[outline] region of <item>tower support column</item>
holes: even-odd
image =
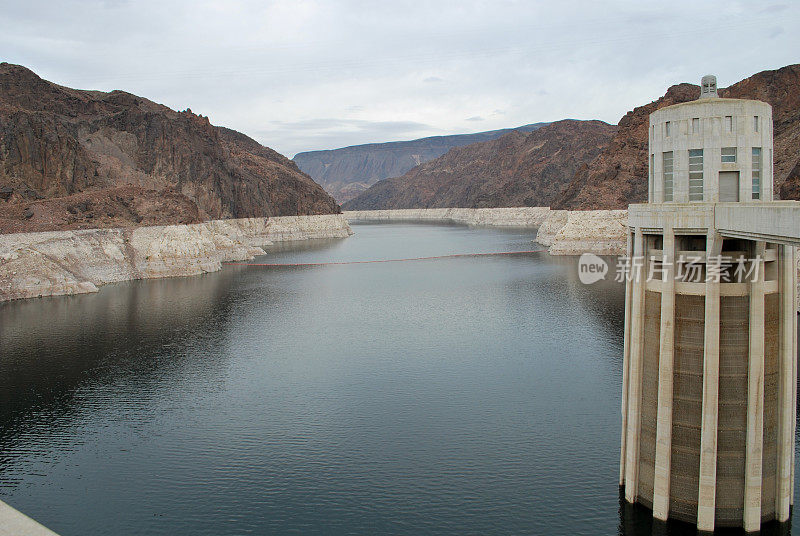
[[[642,271],[636,269],[636,258],[644,258],[645,252],[644,236],[641,228],[635,228],[633,255],[631,264],[633,283],[632,291],[631,340],[629,364],[629,379],[628,398],[626,454],[625,471],[625,496],[627,501],[632,503],[636,500],[638,484],[639,446],[641,406],[642,376],[642,359],[644,328],[643,312],[645,283]]]
[[[627,277],[625,285],[625,304],[624,331],[622,396],[621,403],[621,444],[620,461],[619,484],[622,487],[625,483],[625,467],[626,461],[628,394],[628,381],[630,361],[630,341],[631,319],[631,302],[633,290],[633,277]],[[629,267],[632,265],[633,253],[633,236],[629,229],[627,236],[627,243],[626,254],[628,259]]]
[[[713,277],[708,277],[708,266],[714,264],[718,267],[722,240],[714,228],[708,228],[706,258],[707,273],[705,287],[704,350],[701,427],[697,522],[698,531],[714,531],[715,517],[717,448],[719,377],[719,339],[720,317],[720,280]]]
[[[779,384],[778,388],[779,406],[777,470],[776,479],[776,518],[782,522],[789,520],[793,491],[794,440],[796,387],[796,323],[795,252],[793,246],[781,245],[779,255],[779,286],[781,290],[780,317],[781,321],[780,330],[781,337],[779,363]]]
[[[660,322],[658,400],[654,470],[653,516],[657,519],[667,521],[669,511],[672,435],[674,342],[675,292],[675,236],[672,228],[666,225],[663,232],[662,282]]]
[[[748,385],[747,402],[747,427],[745,461],[744,504],[743,523],[745,531],[752,532],[759,530],[761,523],[763,440],[765,335],[764,323],[765,317],[765,280],[763,259],[765,252],[765,242],[757,242],[755,254],[755,280],[750,282],[749,313]]]

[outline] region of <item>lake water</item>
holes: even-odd
[[[383,534],[681,534],[685,526],[651,527],[650,515],[620,504],[618,474],[624,288],[618,283],[579,284],[575,259],[534,254],[452,258],[411,262],[278,268],[233,266],[201,277],[133,282],[106,286],[97,294],[0,304],[0,498],[63,535]],[[287,263],[368,260],[537,249],[532,233],[428,224],[356,224],[351,238],[276,246],[260,262]]]

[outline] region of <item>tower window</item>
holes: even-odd
[[[673,151],[663,152],[663,175],[664,197],[664,202],[673,201],[673,164],[674,166]]]
[[[689,150],[689,201],[703,201],[703,149],[696,149],[692,150]]]
[[[700,133],[700,119],[698,118],[693,118],[692,121],[692,134],[696,135]]]
[[[753,128],[754,132],[759,132],[759,118],[758,116],[754,116],[753,119]]]
[[[653,189],[654,165],[654,155],[652,154],[650,155],[649,170],[649,176],[648,189],[649,199],[651,202],[654,193]]]
[[[668,120],[665,124],[665,137],[670,137],[671,133],[671,122],[669,121]]]
[[[762,152],[760,147],[753,147],[752,152],[752,199],[757,200],[761,198],[760,194],[761,182]]]
[[[733,131],[733,127],[732,116],[725,116],[725,128],[726,132],[731,132]]]
[[[737,151],[736,147],[725,147],[721,149],[721,163],[736,163],[737,159]]]

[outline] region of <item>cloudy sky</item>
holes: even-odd
[[[614,123],[632,107],[659,98],[669,85],[683,81],[698,82],[703,73],[716,73],[723,87],[759,71],[800,62],[800,2],[676,1],[469,1],[224,1],[0,1],[0,61],[24,64],[42,77],[70,87],[106,90],[123,89],[178,109],[189,108],[210,117],[212,123],[235,128],[290,157],[300,151],[453,133],[474,132],[564,118],[599,119]]]

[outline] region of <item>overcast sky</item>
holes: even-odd
[[[800,62],[800,2],[749,2],[702,0],[665,2],[557,1],[303,1],[58,1],[0,0],[0,60],[25,65],[47,79],[74,88],[107,90],[122,89],[181,110],[187,108],[210,117],[212,123],[237,129],[290,157],[300,151],[494,129],[565,118],[600,119],[614,124],[629,109],[660,97],[670,85],[683,81],[698,83],[703,73],[717,74],[721,88],[759,71]]]

